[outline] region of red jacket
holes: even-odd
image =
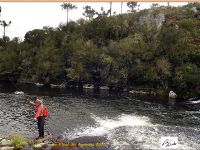
[[[43,116],[42,111],[43,107],[41,105],[37,104],[38,105],[35,105],[36,110],[35,111],[35,118],[37,118],[41,116]]]

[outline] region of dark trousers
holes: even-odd
[[[39,118],[38,116],[38,125],[39,137],[44,137],[44,127],[45,117],[44,116],[40,116]]]

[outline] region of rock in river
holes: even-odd
[[[169,98],[177,98],[177,94],[175,92],[171,91],[169,93]]]

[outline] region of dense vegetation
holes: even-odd
[[[192,7],[200,8],[198,2],[181,7],[174,7],[154,6],[150,9],[137,12],[133,11],[130,13],[110,16],[103,8],[101,12],[95,13],[92,8],[86,8],[85,16],[90,19],[80,19],[75,22],[71,21],[56,28],[48,27],[41,29],[37,29],[27,32],[22,42],[17,37],[11,40],[6,36],[0,39],[0,71],[1,79],[8,79],[8,77],[19,82],[40,82],[48,84],[51,83],[60,83],[64,82],[70,85],[81,85],[84,83],[93,83],[123,88],[124,87],[138,87],[160,89],[168,90],[172,88],[175,92],[187,95],[200,93],[200,22],[198,14],[191,9]],[[165,20],[160,27],[155,18],[160,15],[164,15]]]

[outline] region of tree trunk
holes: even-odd
[[[112,2],[110,2],[110,17],[112,13]]]
[[[4,38],[5,36],[5,25],[4,27]]]
[[[121,13],[122,15],[123,3],[123,2],[121,2]]]
[[[69,10],[67,8],[67,25],[68,23],[68,16]]]

